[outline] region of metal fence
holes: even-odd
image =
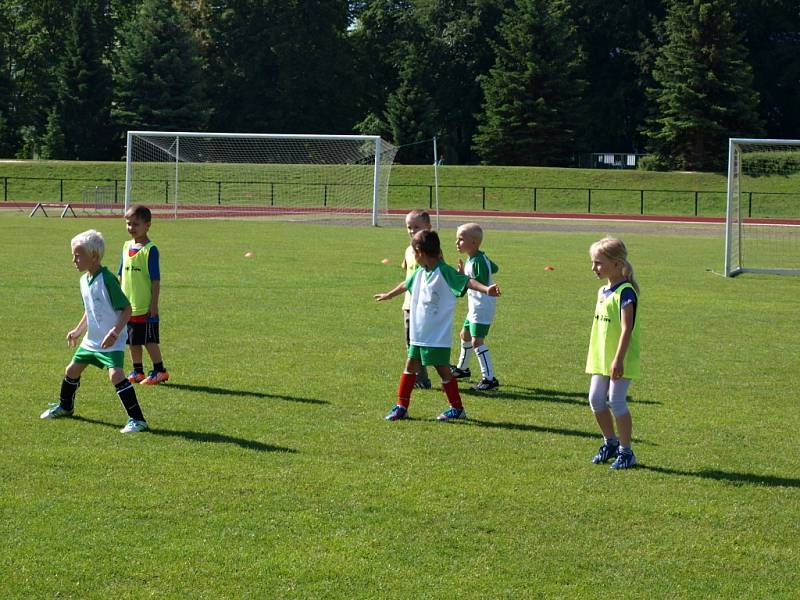
[[[725,216],[726,191],[532,186],[439,185],[439,210],[479,210],[495,212],[630,214]],[[3,202],[37,202],[82,203],[111,208],[124,202],[124,179],[114,179],[16,177],[2,176],[0,182]],[[746,191],[743,195],[747,217],[800,217],[800,193]],[[389,201],[392,208],[435,207],[435,185],[406,184],[389,184]],[[207,181],[215,190],[213,202],[220,205],[238,202],[234,195],[226,196],[225,190],[235,188],[239,197],[244,182]],[[309,187],[319,187],[318,201],[324,206],[332,190],[339,184],[302,184],[303,194],[309,194]],[[296,182],[251,182],[260,188],[297,185]],[[164,204],[170,201],[170,180],[155,182],[162,189]]]

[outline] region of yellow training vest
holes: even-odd
[[[614,292],[607,296],[602,293],[602,287],[598,294],[598,298],[595,310],[586,365],[586,373],[610,376],[612,362],[616,354],[621,334],[621,294],[624,289],[634,287],[627,282],[618,287]],[[637,310],[629,345],[623,362],[624,378],[632,379],[640,377],[640,348],[638,298],[637,299]]]
[[[153,242],[149,241],[133,256],[129,256],[129,249],[133,242],[129,241],[124,244],[121,283],[122,290],[129,300],[132,307],[132,317],[149,313],[152,296],[152,283],[149,270],[149,256],[150,250],[153,246]]]

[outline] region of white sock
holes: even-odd
[[[468,368],[469,358],[471,354],[469,351],[473,349],[473,346],[471,342],[467,342],[461,341],[461,347],[458,362],[456,366],[461,370],[465,370]]]
[[[494,379],[494,375],[492,361],[490,356],[488,347],[484,344],[474,349],[476,355],[480,364],[482,375],[484,379],[490,380]]]

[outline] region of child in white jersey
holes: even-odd
[[[613,458],[612,469],[627,469],[635,466],[637,461],[631,447],[632,421],[626,400],[631,380],[640,376],[638,299],[639,287],[634,277],[632,265],[627,261],[627,250],[622,240],[606,237],[593,244],[590,248],[591,267],[597,278],[607,280],[607,285],[602,286],[598,292],[585,372],[591,375],[589,398],[590,406],[605,440],[591,461],[596,464],[602,464]]]
[[[466,419],[466,413],[460,397],[457,382],[452,376],[449,365],[450,348],[452,336],[452,323],[457,297],[463,296],[469,288],[493,296],[501,295],[497,285],[486,286],[458,272],[442,260],[440,241],[436,231],[424,230],[414,235],[411,244],[415,253],[415,259],[419,266],[409,278],[388,292],[374,295],[378,301],[387,300],[407,291],[411,292],[408,359],[398,387],[398,401],[386,417],[390,422],[406,418],[419,364],[435,367],[442,379],[442,383],[450,408],[438,416],[438,420]]]
[[[482,375],[481,381],[474,386],[474,390],[489,390],[499,387],[499,383],[495,376],[489,349],[484,342],[495,314],[497,299],[475,290],[469,290],[468,295],[468,312],[460,334],[461,346],[458,362],[450,368],[455,379],[470,378],[469,360],[473,351],[478,359]],[[498,271],[498,266],[494,263],[480,250],[483,234],[481,227],[475,223],[468,223],[460,226],[457,230],[456,248],[459,252],[468,256],[466,262],[458,261],[458,270],[468,276],[487,286],[493,285],[493,274]]]
[[[80,376],[88,365],[109,369],[109,378],[115,388],[129,419],[122,432],[131,433],[147,430],[148,426],[137,400],[135,390],[124,374],[124,350],[127,337],[126,325],[131,313],[131,307],[115,276],[100,264],[105,250],[103,236],[97,231],[89,230],[74,237],[71,242],[73,262],[81,274],[80,285],[85,311],[79,323],[66,334],[67,343],[74,347],[81,334],[86,333],[67,368],[61,387],[60,401],[41,414],[41,419],[53,419],[71,416],[73,412],[75,395],[80,385]]]
[[[431,229],[431,222],[429,212],[422,210],[416,209],[411,211],[406,215],[405,220],[406,228],[410,239],[419,231]],[[405,271],[405,278],[410,277],[418,267],[413,249],[410,242],[405,251],[403,260],[401,266]],[[404,325],[406,348],[410,346],[409,331],[410,308],[411,296],[407,291],[404,295],[404,300],[402,308],[404,317]],[[423,389],[430,389],[432,385],[427,369],[424,365],[420,364],[415,383],[415,387]]]

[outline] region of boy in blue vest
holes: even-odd
[[[374,295],[375,299],[379,301],[390,299],[407,291],[411,293],[409,331],[410,342],[407,363],[399,382],[397,403],[385,418],[388,422],[406,418],[411,395],[420,364],[434,367],[442,379],[442,384],[450,407],[436,418],[441,421],[467,418],[460,396],[456,379],[451,374],[449,363],[451,346],[453,317],[457,298],[464,295],[469,288],[494,297],[501,294],[497,285],[486,286],[457,271],[442,260],[439,235],[433,230],[422,230],[414,235],[411,243],[418,267],[410,277],[388,292]]]
[[[67,343],[74,347],[82,333],[86,332],[65,372],[61,387],[59,403],[53,404],[40,415],[40,419],[54,419],[73,416],[75,395],[80,385],[80,376],[88,365],[109,369],[109,377],[129,418],[121,433],[134,433],[149,429],[139,405],[134,387],[124,374],[124,350],[127,334],[125,327],[131,312],[131,306],[120,288],[118,279],[101,264],[104,251],[104,241],[102,235],[93,229],[74,236],[71,242],[73,262],[79,272],[84,273],[79,280],[85,311],[79,323],[67,333]]]
[[[128,375],[129,382],[147,385],[156,385],[169,380],[169,374],[164,366],[159,344],[159,313],[158,306],[160,291],[160,272],[158,247],[147,237],[151,222],[151,212],[146,206],[134,205],[125,212],[127,230],[132,239],[124,244],[121,260],[118,271],[123,291],[130,301],[132,308],[132,315],[128,323],[128,341],[134,370]],[[146,348],[154,367],[146,377],[144,371],[142,345]]]

